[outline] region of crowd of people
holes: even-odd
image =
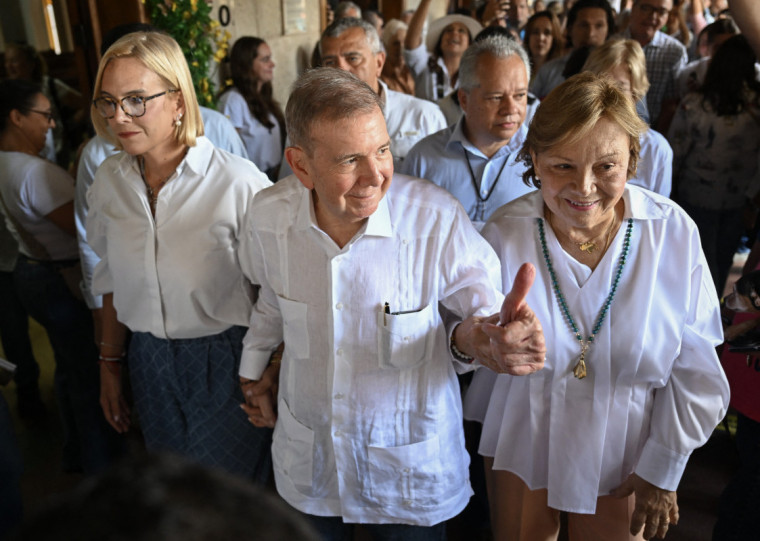
[[[482,512],[467,527],[490,530],[496,540],[624,540],[662,538],[679,520],[677,489],[691,453],[705,443],[729,407],[730,387],[719,358],[725,317],[720,301],[737,248],[758,235],[760,190],[760,13],[744,0],[723,6],[716,0],[483,1],[431,21],[431,0],[422,0],[415,11],[390,21],[351,2],[339,2],[313,51],[312,66],[297,78],[283,108],[274,96],[275,58],[283,56],[260,37],[238,36],[228,56],[230,79],[214,110],[199,106],[186,60],[173,37],[144,23],[120,26],[105,35],[89,113],[94,135],[75,156],[56,147],[64,121],[60,86],[19,64],[37,54],[21,43],[6,47],[7,79],[0,81],[0,283],[4,304],[0,328],[3,348],[15,371],[19,416],[45,416],[27,330],[30,315],[46,329],[56,360],[55,390],[64,433],[64,470],[98,476],[130,452],[124,438],[138,429],[147,452],[169,452],[262,487],[272,483],[306,537],[350,541],[358,523],[374,539],[445,540],[447,521],[478,504]],[[0,511],[0,537],[21,519],[19,453],[0,394]],[[752,512],[721,517],[714,539],[745,539],[760,526]],[[740,410],[744,457],[760,444],[760,419]],[[22,539],[46,535],[39,517],[20,531]],[[760,467],[744,464],[743,475],[760,482]],[[148,490],[119,477],[124,494]],[[87,111],[70,92],[73,120]]]

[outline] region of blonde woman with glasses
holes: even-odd
[[[103,295],[102,338],[100,345],[101,406],[108,422],[121,434],[131,427],[130,409],[122,389],[122,366],[128,367],[134,401],[148,450],[165,449],[261,482],[268,476],[270,432],[251,426],[239,406],[243,400],[237,377],[243,338],[255,294],[254,287],[240,272],[237,253],[243,216],[255,193],[271,183],[252,163],[214,147],[204,136],[203,124],[187,64],[177,43],[170,37],[156,32],[128,34],[112,45],[102,58],[95,84],[91,118],[98,134],[123,150],[102,164],[88,195],[87,240],[101,259],[94,271],[93,294]]]

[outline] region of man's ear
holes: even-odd
[[[457,95],[461,109],[465,113],[467,112],[468,102],[469,97],[467,92],[460,88],[457,91]]]
[[[383,67],[386,60],[386,55],[385,51],[381,51],[376,54],[377,72],[375,77],[379,78],[382,72]]]
[[[287,147],[284,154],[286,159],[292,170],[301,183],[308,189],[310,190],[314,188],[314,184],[311,177],[311,169],[309,161],[309,158],[304,150],[299,147]]]
[[[23,121],[25,117],[18,109],[12,109],[8,117],[10,121],[14,126],[19,127],[23,124]]]

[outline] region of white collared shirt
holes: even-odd
[[[293,175],[257,195],[248,216],[241,261],[246,274],[262,285],[244,344],[240,375],[258,380],[274,348],[284,339],[285,347],[279,382],[278,419],[274,434],[273,457],[277,489],[286,501],[304,513],[325,516],[341,516],[348,522],[436,524],[459,513],[471,495],[461,419],[462,414],[455,364],[449,352],[447,336],[437,308],[439,300],[458,318],[495,313],[501,305],[499,265],[491,248],[475,230],[455,198],[428,182],[395,174],[390,189],[360,231],[341,249],[317,226],[311,194]]]
[[[650,128],[640,135],[640,151],[636,177],[630,178],[629,183],[648,189],[666,197],[670,197],[672,186],[673,158],[673,150],[665,137],[657,131]]]
[[[75,211],[75,220],[83,278],[81,288],[84,299],[90,309],[101,308],[103,298],[92,294],[91,290],[93,273],[99,259],[87,242],[86,231],[86,222],[89,209],[86,198],[87,191],[93,183],[97,169],[108,157],[121,152],[114,145],[98,135],[89,140],[81,152],[76,174]],[[200,105],[205,137],[218,148],[248,159],[248,154],[239,135],[227,117],[212,109]]]
[[[269,113],[269,119],[272,124],[272,128],[267,128],[252,114],[248,103],[241,93],[235,88],[231,88],[220,96],[218,105],[219,111],[227,117],[238,131],[245,144],[249,158],[263,171],[271,168],[280,163],[283,153],[280,123],[273,114]]]
[[[445,117],[439,106],[434,103],[399,92],[390,90],[384,82],[377,80],[381,89],[380,94],[385,99],[384,114],[387,129],[391,142],[391,150],[394,160],[394,167],[399,168],[411,148],[421,139],[446,127]]]
[[[614,299],[600,329],[586,355],[588,376],[580,381],[571,373],[580,356],[580,346],[557,302],[538,238],[537,218],[544,216],[541,192],[526,195],[497,211],[482,231],[502,259],[502,281],[510,284],[521,262],[530,260],[537,268],[536,279],[526,299],[545,331],[547,354],[546,368],[529,376],[496,375],[483,369],[476,374],[465,400],[466,418],[482,419],[484,401],[488,402],[479,453],[494,458],[494,467],[516,473],[532,489],[548,488],[548,506],[575,513],[595,513],[597,497],[609,494],[633,472],[660,488],[675,491],[692,450],[703,445],[727,410],[729,394],[728,385],[714,348],[723,340],[717,295],[703,254],[696,225],[677,205],[657,194],[629,184],[624,193],[625,219],[604,257],[594,271],[566,254],[550,227],[544,224],[547,248],[568,309],[584,338],[589,336],[614,281],[629,219],[634,219],[629,253]]]
[[[528,131],[528,123],[524,122],[510,140],[489,158],[469,141],[463,132],[467,116],[462,115],[457,123],[420,141],[409,153],[401,168],[402,173],[430,180],[445,189],[459,200],[475,225],[480,229],[491,214],[505,204],[536,189],[525,184],[522,177],[526,166],[516,158]]]
[[[238,247],[244,216],[257,191],[272,184],[250,161],[215,148],[206,137],[200,137],[157,196],[155,220],[151,215],[145,186],[135,157],[122,153],[108,158],[97,171],[95,181],[88,194],[87,240],[100,259],[93,275],[93,293],[97,295],[112,293],[119,320],[133,331],[149,332],[160,338],[193,338],[222,332],[231,326],[247,324],[253,297],[252,285],[242,274],[238,261]]]

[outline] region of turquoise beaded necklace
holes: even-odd
[[[584,340],[580,331],[569,311],[565,298],[560,288],[551,260],[547,246],[542,218],[537,218],[540,241],[545,262],[549,273],[556,298],[564,316],[581,347],[581,352],[579,360],[573,370],[574,376],[579,379],[585,378],[587,374],[585,359],[585,355],[593,342],[600,329],[614,298],[630,248],[630,241],[633,225],[633,220],[629,218],[624,240],[623,248],[610,292],[601,308],[596,322],[590,335]]]

